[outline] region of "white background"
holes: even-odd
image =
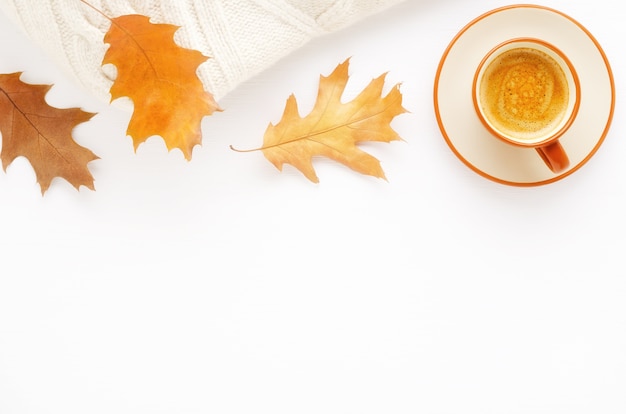
[[[482,13],[508,3],[492,0],[411,0],[342,31],[315,40],[219,101],[226,111],[203,120],[204,141],[188,163],[179,151],[167,152],[160,138],[152,138],[135,153],[125,132],[130,113],[93,98],[9,22],[0,15],[0,74],[23,70],[25,82],[54,84],[48,100],[58,107],[78,107],[100,114],[75,130],[75,139],[101,156],[89,166],[96,179],[96,192],[56,180],[43,198],[29,163],[18,158],[0,178],[0,414],[275,413],[427,413],[626,413],[626,184],[624,94],[626,28],[619,1],[545,1],[583,24],[602,45],[614,70],[617,97],[614,121],[602,147],[589,163],[562,181],[536,188],[509,187],[486,180],[463,165],[448,148],[437,127],[432,100],[435,69],[446,46],[464,25]],[[359,175],[327,159],[314,161],[321,183],[315,186],[289,166],[280,174],[260,153],[239,154],[228,147],[258,148],[268,123],[279,121],[288,94],[295,93],[304,115],[312,107],[319,77],[350,56],[352,77],[347,96],[356,94],[372,78],[388,71],[388,88],[400,82],[408,112],[391,124],[406,141],[363,146],[381,161],[389,182]]]

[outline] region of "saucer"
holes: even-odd
[[[611,124],[615,102],[615,89],[613,76],[608,60],[600,45],[587,29],[570,17],[556,10],[536,5],[512,5],[489,11],[470,22],[457,34],[444,52],[437,70],[434,88],[434,105],[438,124],[444,138],[455,155],[470,168],[480,175],[499,183],[518,186],[536,186],[555,182],[575,172],[591,158],[602,144]],[[572,62],[579,76],[581,88],[581,102],[577,117],[567,132],[559,139],[570,160],[570,167],[561,173],[555,174],[545,165],[536,150],[508,145],[491,135],[480,122],[473,105],[471,89],[475,71],[484,56],[496,45],[506,40],[519,37],[531,37],[545,40],[563,51]]]

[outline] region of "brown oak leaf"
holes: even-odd
[[[93,178],[87,167],[88,162],[99,158],[89,150],[77,144],[72,137],[72,131],[79,124],[87,121],[95,115],[76,108],[60,109],[50,106],[46,102],[45,97],[51,86],[26,84],[20,80],[21,72],[0,75],[0,131],[2,135],[2,150],[0,156],[4,171],[19,155],[27,158],[34,170],[43,195],[48,189],[54,177],[62,177],[78,189],[83,185],[94,191]]]
[[[312,160],[315,156],[324,156],[341,163],[360,173],[380,178],[386,178],[380,163],[376,158],[360,149],[356,144],[366,141],[389,142],[402,139],[390,126],[391,121],[398,115],[407,112],[402,106],[402,95],[397,84],[386,96],[381,96],[385,78],[384,74],[370,82],[362,92],[350,102],[342,103],[341,99],[349,78],[348,71],[349,59],[342,63],[327,77],[321,76],[318,95],[313,110],[305,117],[300,116],[296,99],[293,94],[288,98],[283,116],[277,125],[270,124],[265,132],[263,145],[260,149],[268,160],[281,171],[285,163],[291,164],[303,173],[311,181],[317,183],[319,180],[313,167]]]
[[[104,38],[104,42],[110,45],[103,59],[103,64],[113,64],[117,69],[117,76],[110,90],[113,100],[126,96],[134,102],[134,110],[126,133],[132,137],[135,149],[148,138],[155,135],[161,136],[165,142],[168,150],[179,148],[187,160],[191,159],[193,147],[201,143],[201,121],[203,117],[221,110],[211,94],[205,91],[202,83],[196,73],[198,66],[208,59],[197,51],[180,47],[174,42],[174,33],[180,28],[176,25],[151,23],[148,17],[141,15],[126,15],[110,19],[112,23]]]

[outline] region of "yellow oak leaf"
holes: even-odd
[[[48,189],[54,177],[62,177],[77,188],[83,185],[94,191],[93,178],[87,167],[88,162],[99,158],[89,150],[76,143],[72,138],[72,131],[79,124],[90,120],[95,115],[76,108],[60,109],[50,106],[46,102],[45,97],[50,88],[50,85],[34,85],[21,82],[19,73],[0,74],[0,131],[2,135],[2,151],[0,155],[4,171],[18,156],[24,156],[32,165],[43,195]]]
[[[148,138],[155,135],[162,136],[169,151],[177,147],[182,151],[186,159],[190,160],[194,146],[201,144],[201,122],[203,117],[221,110],[211,94],[205,91],[202,83],[196,73],[199,66],[208,59],[198,51],[182,48],[175,43],[174,34],[180,27],[168,24],[152,24],[147,16],[140,15],[126,15],[110,19],[112,23],[104,38],[104,42],[110,45],[103,59],[103,64],[113,64],[117,69],[117,76],[110,90],[113,100],[124,96],[133,100],[134,110],[126,133],[132,137],[135,149]]]
[[[268,160],[282,172],[283,164],[291,164],[299,170],[312,182],[319,182],[312,161],[315,156],[324,156],[341,163],[360,173],[384,179],[385,175],[378,159],[360,149],[357,144],[366,141],[389,142],[402,139],[390,126],[391,121],[398,115],[406,112],[402,105],[402,95],[397,84],[387,95],[382,96],[385,79],[384,74],[370,82],[362,92],[350,102],[342,103],[341,99],[349,78],[348,70],[349,60],[342,62],[328,77],[321,76],[317,98],[314,108],[305,118],[300,116],[296,99],[292,94],[288,99],[282,119],[276,125],[270,124],[265,132],[263,145],[260,149]]]

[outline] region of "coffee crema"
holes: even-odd
[[[484,71],[479,94],[483,112],[488,121],[497,129],[516,139],[532,141],[549,134],[561,123],[567,111],[569,98],[568,82],[564,71],[552,57],[539,50],[526,47],[521,47],[505,51],[495,58]]]

